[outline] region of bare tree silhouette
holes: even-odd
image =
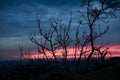
[[[101,51],[101,49],[96,47],[95,46],[95,40],[102,36],[103,35],[108,31],[109,27],[108,25],[102,32],[100,28],[102,27],[99,25],[100,26],[97,25],[99,21],[103,21],[101,22],[106,23],[108,18],[110,17],[108,16],[111,16],[116,17],[115,12],[117,10],[118,10],[120,5],[116,1],[102,0],[98,0],[98,1],[97,3],[93,5],[93,2],[95,1],[91,0],[83,0],[82,3],[83,1],[83,6],[85,6],[87,10],[86,13],[86,15],[84,15],[87,19],[87,25],[89,28],[89,32],[90,32],[88,36],[89,36],[90,41],[91,51],[87,58],[87,61],[89,61],[93,54],[94,54],[97,50],[98,54],[102,55],[102,58],[105,58],[105,55],[107,55],[108,51],[107,52],[108,48],[104,49],[106,50]],[[99,31],[95,30],[95,27],[99,26],[98,27],[99,27]],[[100,46],[101,48],[103,47],[101,46]]]
[[[102,25],[98,23],[108,23],[108,21],[107,19],[112,16],[113,17],[114,17],[115,19],[116,15],[115,11],[119,10],[120,6],[116,1],[104,0],[97,0],[97,3],[95,4],[94,5],[95,1],[93,0],[82,0],[82,8],[86,10],[85,12],[79,11],[80,18],[76,20],[77,22],[75,26],[72,25],[74,19],[71,12],[70,17],[68,23],[64,23],[61,19],[55,19],[54,17],[50,18],[49,22],[50,24],[46,30],[44,28],[42,25],[41,21],[38,17],[38,14],[36,18],[36,20],[38,25],[39,35],[39,39],[36,35],[32,34],[31,34],[28,36],[32,43],[35,43],[33,44],[37,45],[39,54],[43,54],[48,62],[51,58],[46,54],[52,54],[53,57],[55,61],[56,66],[59,67],[59,65],[58,60],[62,57],[65,70],[67,71],[69,70],[68,61],[69,48],[72,47],[74,56],[76,71],[79,71],[80,66],[80,62],[82,58],[84,55],[88,63],[90,63],[90,58],[91,60],[96,53],[98,55],[98,59],[99,57],[103,63],[106,56],[109,52],[109,48],[108,47],[104,47],[104,44],[99,45],[99,43],[97,40],[103,36],[109,29],[109,25],[103,27],[105,27],[106,28],[102,29]],[[87,26],[88,30],[81,32],[81,26]],[[21,52],[21,57],[23,56],[23,52],[22,54],[23,49],[22,47],[18,47]],[[58,56],[57,54],[57,50],[61,50],[62,51]],[[74,28],[74,32],[72,32],[73,30]],[[73,34],[73,35],[70,34],[74,33]]]

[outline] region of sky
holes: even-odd
[[[19,44],[23,45],[26,48],[30,46],[33,50],[36,49],[36,46],[32,44],[28,38],[28,35],[37,31],[37,27],[36,20],[35,15],[36,17],[36,13],[39,15],[42,20],[42,21],[45,26],[49,24],[48,23],[49,18],[54,17],[61,18],[65,20],[65,22],[67,18],[71,11],[74,12],[73,15],[77,15],[74,13],[78,13],[77,12],[82,9],[80,8],[78,0],[0,0],[0,60],[4,60],[13,58],[13,56],[19,55],[18,50],[18,46]],[[109,31],[106,34],[105,40],[109,42],[111,46],[118,46],[117,49],[120,49],[120,27],[120,15],[118,15],[119,12],[117,12],[117,14],[119,17],[118,17],[115,19],[109,19],[110,23],[109,22],[110,27]]]

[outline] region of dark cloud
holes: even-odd
[[[69,6],[69,8],[64,7],[70,5],[75,5],[76,1],[77,1],[79,0],[72,1],[74,0],[58,0],[60,1],[53,0],[47,1],[49,0],[28,0],[30,1],[26,0],[1,0],[0,11],[1,11],[0,14],[0,29],[1,27],[0,32],[0,37],[4,37],[7,36],[5,37],[16,36],[24,36],[26,32],[27,33],[31,32],[33,30],[34,32],[35,28],[33,27],[37,26],[35,24],[35,15],[37,12],[44,21],[45,21],[49,19],[49,18],[53,16],[57,17],[61,15],[61,16],[64,15],[64,16],[70,12],[70,8],[74,7],[73,6]]]
[[[26,0],[1,0],[0,3],[0,7],[1,9],[5,9],[11,7],[11,6],[14,7],[12,6],[16,7],[14,6],[25,5],[31,5],[32,6],[37,4],[41,5],[50,6],[55,6],[53,7],[57,6],[70,5],[74,6],[77,5],[79,0],[48,0],[50,1],[46,0],[28,0],[30,1]]]
[[[35,46],[31,45],[30,41],[27,36],[30,34],[28,33],[36,32],[37,30],[36,25],[37,27],[35,20],[35,15],[36,13],[41,17],[42,21],[42,22],[46,28],[48,27],[48,23],[47,20],[51,17],[53,16],[58,17],[63,16],[64,18],[65,19],[70,11],[70,9],[74,9],[76,5],[74,4],[77,0],[73,1],[75,0],[48,0],[50,1],[46,0],[0,0],[0,51],[8,51],[12,51],[17,50],[18,43],[19,44],[26,46],[32,46],[33,49],[34,47]],[[2,53],[0,52],[0,53],[1,55]]]

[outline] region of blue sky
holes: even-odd
[[[76,15],[77,11],[81,9],[80,8],[78,0],[0,0],[0,58],[2,58],[6,56],[7,54],[5,55],[1,53],[7,52],[11,52],[11,56],[12,54],[13,56],[12,52],[18,51],[18,44],[21,44],[25,46],[26,47],[30,46],[31,47],[34,49],[35,47],[30,41],[27,36],[30,34],[28,33],[32,33],[37,31],[37,25],[35,19],[36,12],[39,15],[42,20],[42,21],[45,26],[48,25],[47,19],[48,21],[52,16],[54,17],[61,18],[65,20],[65,22],[67,18],[68,20],[68,16],[71,11],[75,13],[72,15]],[[110,29],[106,35],[105,40],[106,40],[111,44],[120,44],[120,16],[115,19],[109,19],[110,23],[109,22],[110,28]],[[118,14],[120,12],[117,12],[117,16]]]

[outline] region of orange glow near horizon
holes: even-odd
[[[115,46],[111,46],[110,49],[111,53],[112,53],[111,57],[120,57],[120,45],[113,45]]]
[[[109,50],[112,54],[111,55],[109,54],[106,55],[106,58],[115,57],[120,57],[120,45],[114,45],[112,46],[111,46]],[[34,54],[30,55],[24,55],[24,58],[37,59],[42,59],[46,58],[43,54],[39,54],[39,56],[37,51],[35,51],[30,52]],[[68,57],[68,59],[75,58],[73,48],[69,48],[68,51],[67,59]],[[56,54],[57,58],[63,58],[62,53],[64,53],[62,49],[58,49],[60,50],[56,50]],[[46,52],[48,58],[53,58],[52,54],[50,52]],[[79,56],[79,53],[77,51],[76,58],[80,57]],[[92,57],[95,58],[99,55],[94,54]],[[87,56],[87,55],[83,55],[82,58],[88,57]]]

